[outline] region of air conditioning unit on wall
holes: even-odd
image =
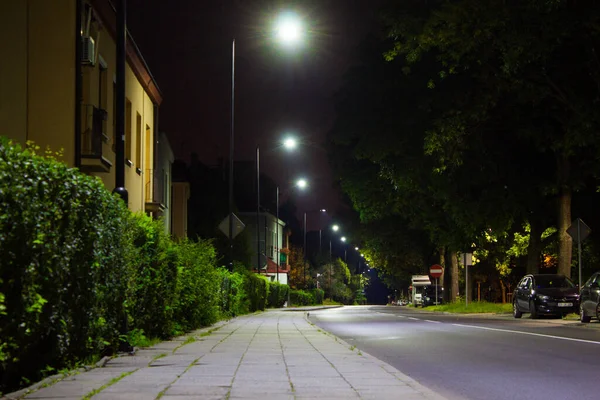
[[[94,39],[89,36],[82,36],[81,47],[82,45],[82,63],[86,65],[95,65],[95,44]]]

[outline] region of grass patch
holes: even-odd
[[[167,353],[161,353],[156,355],[152,358],[152,360],[148,363],[148,367],[149,366],[155,361],[159,359],[163,358],[167,356]]]
[[[183,345],[186,345],[192,343],[196,341],[196,338],[193,336],[189,336],[183,343]]]
[[[88,393],[83,397],[82,396],[82,400],[88,400],[105,389],[111,386],[126,377],[132,374],[137,371],[137,369],[132,371],[122,373],[122,374],[112,379],[107,383],[99,388],[93,390]]]
[[[322,305],[327,306],[332,306],[343,305],[342,303],[335,301],[331,299],[324,299]]]
[[[510,313],[512,312],[512,305],[509,303],[504,304],[481,301],[482,302],[471,302],[467,307],[464,302],[459,302],[425,307],[424,310],[439,312],[446,312],[463,314],[482,313],[493,313],[497,314]]]
[[[353,344],[349,349],[352,351],[354,351],[356,348],[355,344],[354,346]]]
[[[562,319],[567,320],[580,320],[580,316],[576,313],[571,313],[562,317]]]

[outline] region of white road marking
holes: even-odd
[[[432,323],[442,323],[440,321],[428,320],[424,320],[424,321]]]
[[[409,319],[419,321],[420,319],[412,317],[406,317]]]
[[[494,331],[511,333],[542,337],[578,342],[591,344],[600,345],[600,342],[596,341],[580,339],[564,337],[552,335],[536,333],[519,331],[502,329],[486,327],[477,326],[473,325],[459,324],[453,324],[454,326],[463,327],[474,328],[478,329]]]

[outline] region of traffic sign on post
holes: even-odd
[[[441,277],[443,273],[443,267],[437,264],[435,264],[430,267],[430,275],[432,278],[436,278],[436,279]]]
[[[221,222],[218,227],[220,231],[224,233],[229,238],[229,230],[230,218],[233,218],[233,228],[232,235],[234,239],[238,234],[242,232],[246,225],[232,212],[231,214],[225,217]]]

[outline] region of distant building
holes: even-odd
[[[258,264],[260,267],[260,273],[271,277],[271,281],[278,281],[283,284],[287,284],[289,268],[287,260],[287,256],[289,247],[289,236],[285,227],[285,223],[269,213],[261,212],[258,216],[260,220],[259,225],[259,230],[257,233],[257,217],[256,213],[241,212],[238,215],[245,225],[251,237],[252,249],[252,256],[251,269],[256,271]],[[260,265],[257,261],[258,254],[260,254]]]

